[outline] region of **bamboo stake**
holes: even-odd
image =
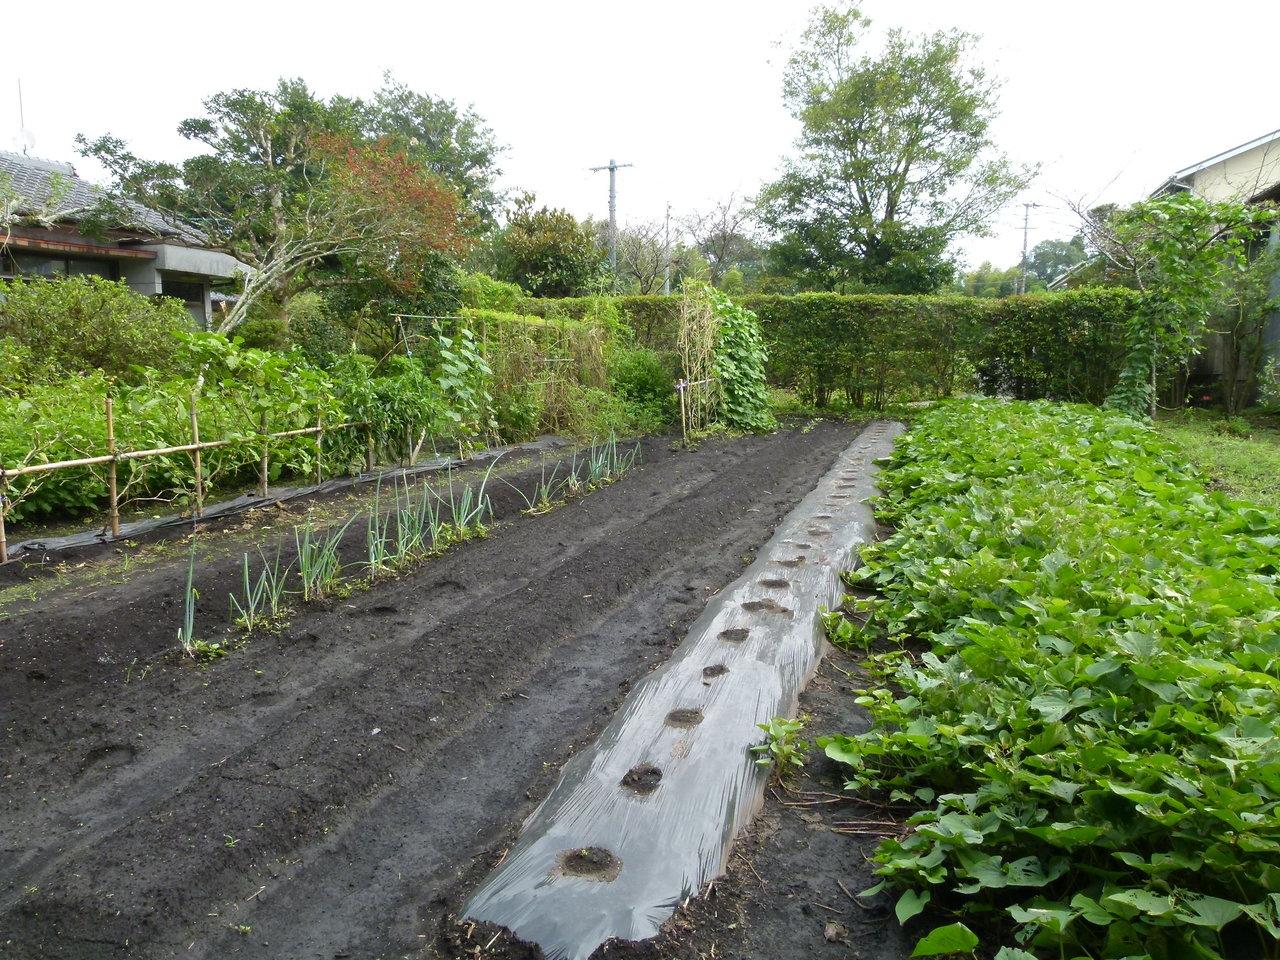
[[[372,474],[374,466],[375,446],[372,425],[368,425],[366,429],[365,469],[367,474]]]
[[[406,463],[408,467],[413,467],[416,453],[414,446],[412,426],[406,425],[405,433],[406,447]]]
[[[108,453],[111,459],[108,465],[109,511],[109,520],[112,537],[118,539],[120,535],[120,525],[118,483],[118,460],[114,426],[113,399],[110,395],[105,400],[106,436]]]
[[[2,466],[0,469],[0,564],[8,562],[8,556],[5,518],[8,508],[8,499],[7,495],[8,485],[7,476]]]
[[[267,411],[263,410],[260,415],[259,430],[261,436],[262,448],[259,466],[259,475],[258,492],[259,496],[265,498],[267,494],[269,471],[269,447],[268,418]]]
[[[679,395],[680,405],[680,411],[683,443],[687,446],[688,442],[688,434],[686,412],[686,400],[685,393],[686,381],[682,380],[677,383],[676,388]]]
[[[317,456],[316,465],[316,480],[317,484],[322,483],[323,473],[322,461],[323,459],[323,440],[324,436],[323,419],[323,411],[319,411],[317,415],[316,436],[316,452]]]
[[[193,512],[193,518],[199,518],[202,514],[204,494],[204,486],[202,470],[201,444],[199,438],[198,416],[196,406],[196,394],[193,390],[190,399],[189,406],[190,424],[193,448],[192,457],[195,474],[195,500]]]

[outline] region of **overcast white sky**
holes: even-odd
[[[804,0],[541,0],[279,2],[238,0],[125,8],[62,0],[55,24],[38,4],[11,4],[0,19],[0,150],[20,146],[17,83],[21,77],[33,155],[75,161],[74,134],[115,133],[142,155],[177,160],[190,151],[175,129],[181,119],[198,113],[200,99],[222,89],[271,86],[280,75],[301,76],[320,94],[368,95],[387,69],[415,89],[474,105],[508,149],[501,162],[507,186],[535,190],[540,200],[583,215],[605,216],[607,176],[587,171],[613,157],[636,165],[619,173],[619,217],[623,222],[661,218],[668,200],[676,217],[735,191],[749,194],[774,173],[796,132],[779,96],[786,43],[801,30],[810,4]],[[1022,200],[1045,204],[1033,213],[1032,240],[1070,235],[1072,224],[1061,197],[1129,201],[1149,192],[1172,171],[1280,127],[1273,39],[1280,34],[1280,4],[1272,0],[1230,0],[1215,4],[1174,0],[1078,0],[1070,4],[1001,0],[865,0],[864,9],[880,25],[920,30],[954,25],[982,35],[982,59],[1006,81],[995,139],[1016,162],[1041,164],[1041,177]],[[1014,264],[1021,247],[1022,208],[1015,203],[999,218],[993,236],[964,243],[966,260]]]

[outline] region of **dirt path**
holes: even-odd
[[[202,670],[157,653],[173,643],[185,563],[175,559],[119,585],[99,587],[90,609],[83,592],[45,598],[0,623],[0,717],[4,734],[0,806],[0,946],[12,957],[388,957],[421,954],[432,942],[458,893],[489,867],[573,751],[602,727],[630,683],[666,655],[710,594],[723,587],[855,434],[845,425],[821,424],[674,453],[666,442],[646,442],[643,465],[611,487],[541,517],[524,517],[400,578],[298,617],[280,636],[259,638],[228,658]],[[202,603],[223,606],[237,556],[202,564]],[[145,677],[123,682],[130,659],[155,664]],[[496,498],[500,517],[517,515],[515,494]]]

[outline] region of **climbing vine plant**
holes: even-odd
[[[1094,243],[1110,267],[1130,279],[1142,295],[1127,324],[1125,365],[1106,405],[1138,418],[1154,414],[1157,372],[1163,365],[1181,365],[1197,351],[1208,320],[1231,273],[1247,270],[1250,243],[1277,219],[1277,210],[1271,204],[1249,205],[1236,201],[1212,202],[1188,191],[1147,200],[1093,222]]]
[[[700,340],[710,347],[710,375],[714,382],[715,418],[733,428],[743,430],[768,430],[776,424],[770,412],[765,376],[766,350],[756,315],[735,303],[718,290],[705,284],[686,284],[685,299],[689,308],[682,311],[681,341],[683,357],[687,364],[690,354],[686,341]],[[701,318],[703,322],[696,324],[702,335],[695,337],[690,334],[690,317]],[[691,373],[686,366],[686,377]]]

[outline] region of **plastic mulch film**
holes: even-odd
[[[549,436],[522,444],[487,448],[464,458],[437,456],[420,461],[412,467],[402,467],[334,479],[311,485],[269,488],[266,497],[248,494],[206,506],[197,522],[208,522],[304,497],[329,494],[363,484],[395,481],[445,469],[489,462],[509,452],[520,453],[551,450],[568,444],[561,438]],[[92,530],[66,536],[38,538],[9,544],[11,559],[26,553],[50,553],[139,537],[168,528],[190,526],[194,519],[188,514],[144,519],[122,523],[118,539],[105,530]]]
[[[523,941],[539,944],[548,960],[585,960],[608,939],[639,940],[653,937],[683,899],[725,870],[734,837],[759,810],[769,770],[756,764],[748,748],[764,739],[756,723],[794,713],[801,690],[815,671],[824,646],[819,611],[836,607],[843,597],[839,574],[874,535],[874,520],[865,499],[873,493],[874,460],[888,454],[903,425],[877,422],[864,430],[811,492],[790,513],[742,576],[710,601],[670,660],[639,682],[595,744],[568,763],[557,786],[529,818],[517,843],[464,907],[465,918],[505,926]]]

